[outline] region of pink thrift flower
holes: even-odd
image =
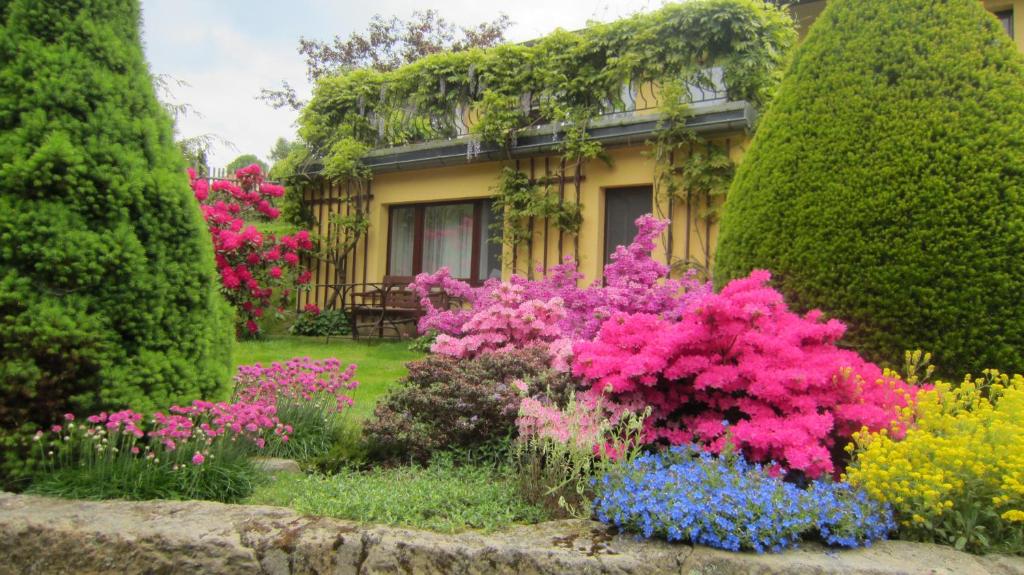
[[[201,465],[205,462],[205,458],[202,453],[196,452],[193,456],[191,460],[194,465]]]

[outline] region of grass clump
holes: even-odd
[[[546,513],[541,507],[527,503],[520,498],[511,473],[500,465],[483,463],[457,465],[451,455],[438,455],[426,466],[405,466],[364,471],[344,470],[332,476],[280,475],[276,481],[258,488],[248,503],[288,506],[301,513],[363,522],[388,524],[451,533],[474,529],[492,531],[515,524],[534,523],[547,519]]]

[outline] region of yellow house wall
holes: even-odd
[[[489,162],[448,167],[378,174],[373,178],[367,270],[369,281],[379,281],[387,274],[388,222],[390,206],[414,203],[479,199],[493,196],[501,168],[516,161],[504,162]],[[614,188],[655,184],[655,162],[645,154],[646,146],[609,149],[612,164],[594,160],[581,167],[580,195],[582,226],[579,235],[579,267],[587,281],[600,277],[603,266],[605,209],[605,191]],[[695,202],[688,211],[685,202],[675,201],[673,205],[673,259],[688,258],[700,266],[707,265],[709,253],[712,259],[718,224],[712,219],[710,230],[704,218],[710,207]],[[516,273],[527,275],[545,264],[549,267],[559,263],[558,229],[537,220],[534,227],[532,250],[528,245],[520,245],[513,270],[511,249],[506,249],[503,258],[504,276]],[[537,157],[518,160],[518,169],[537,178],[557,178],[561,161],[556,157]],[[748,142],[747,134],[737,133],[712,142],[728,151],[735,161],[739,160]],[[576,191],[571,164],[567,169],[564,196],[567,203],[575,202]],[[576,238],[569,234],[563,234],[562,256],[573,256]],[[664,218],[668,210],[668,201],[653,202],[656,214]],[[656,254],[661,261],[667,260],[663,244]],[[558,194],[558,184],[552,182],[549,193]],[[689,256],[685,252],[687,245],[691,248]],[[690,242],[685,241],[689,230]],[[685,224],[689,214],[690,226]]]
[[[391,206],[406,204],[480,199],[493,196],[502,166],[512,165],[535,178],[557,179],[561,161],[556,155],[516,161],[472,163],[456,166],[376,174],[369,189],[372,196],[369,212],[370,227],[365,242],[357,244],[342,282],[380,282],[387,273],[389,214]],[[605,205],[606,190],[617,188],[655,184],[655,163],[646,153],[650,149],[645,146],[610,148],[611,166],[597,160],[582,165],[579,192],[583,222],[579,235],[579,267],[586,283],[600,278],[603,270]],[[671,260],[689,262],[690,266],[705,268],[713,260],[718,228],[716,218],[707,216],[712,207],[703,202],[674,200],[671,208],[672,232]],[[552,267],[560,262],[558,229],[537,220],[531,246],[522,244],[514,258],[511,249],[506,247],[503,254],[503,276],[535,274],[537,268]],[[307,200],[314,201],[314,215],[320,224],[313,231],[327,234],[326,224],[331,213],[346,212],[346,203],[337,200],[346,196],[346,188],[326,187],[308,192]],[[749,142],[749,136],[741,131],[712,141],[712,144],[726,150],[734,161],[739,162]],[[299,307],[312,303],[325,308],[333,292],[322,285],[300,295]],[[324,261],[311,262],[317,284],[336,283],[335,269]],[[564,202],[576,202],[573,165],[566,166]],[[652,200],[655,215],[665,218],[669,211],[669,202],[654,188]],[[563,234],[561,256],[574,257],[577,237]],[[669,261],[666,245],[668,234],[664,234],[654,257],[663,262]],[[552,182],[549,193],[558,194],[558,184]]]

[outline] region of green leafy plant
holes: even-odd
[[[395,385],[376,406],[374,418],[365,425],[364,434],[374,447],[376,457],[388,460],[427,462],[434,452],[456,449],[472,449],[509,436],[514,430],[520,395],[514,384],[519,379],[528,380],[535,393],[551,387],[553,395],[563,394],[574,385],[569,375],[555,372],[548,367],[549,358],[546,350],[533,348],[497,354],[485,354],[475,360],[436,355],[408,364],[408,376]]]
[[[450,455],[437,455],[428,466],[406,466],[373,469],[368,471],[342,470],[332,476],[287,476],[259,489],[248,502],[259,504],[287,505],[302,513],[364,522],[383,523],[452,533],[473,529],[491,531],[519,523],[534,523],[545,520],[547,516],[543,509],[521,500],[507,469],[489,464],[457,466]]]
[[[140,41],[138,1],[47,4],[18,0],[4,3],[0,15],[0,108],[4,109],[0,153],[4,174],[0,188],[0,360],[0,428],[10,430],[28,423],[43,427],[71,410],[91,411],[115,406],[147,409],[222,392],[228,380],[233,335],[231,311],[219,295],[211,241],[189,186],[181,151],[175,146],[170,118],[157,100]],[[18,455],[5,451],[0,467],[17,459]]]
[[[294,335],[311,336],[323,336],[348,335],[351,330],[350,316],[343,310],[324,310],[322,311],[305,311],[298,314],[294,323],[289,329],[289,333]]]
[[[831,1],[793,57],[793,61],[736,175],[723,211],[715,274],[718,285],[757,269],[772,269],[776,285],[799,311],[818,308],[849,323],[845,342],[871,360],[898,368],[904,349],[931,349],[942,374],[976,373],[990,367],[1013,372],[1024,371],[1024,266],[1019,265],[1024,236],[1024,142],[1018,137],[1024,127],[1024,60],[1003,29],[979,2],[951,0],[938,9],[926,0],[896,0],[875,6],[853,0]]]
[[[578,402],[571,393],[566,408],[557,412],[524,402],[519,418],[520,436],[511,453],[519,489],[526,500],[544,507],[554,516],[566,516],[584,519],[591,518],[594,481],[609,470],[612,465],[630,461],[641,452],[644,419],[648,413],[636,414],[625,412],[613,423],[600,406],[591,406]]]

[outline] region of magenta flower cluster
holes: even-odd
[[[697,442],[713,452],[722,451],[728,442],[740,449],[749,460],[763,462],[775,461],[785,470],[799,470],[812,477],[835,471],[831,449],[863,426],[876,430],[888,427],[911,398],[915,390],[898,379],[884,376],[880,369],[853,352],[835,346],[846,327],[837,320],[821,321],[819,311],[802,316],[789,311],[780,294],[767,285],[771,274],[757,270],[747,278],[730,282],[719,294],[706,294],[675,321],[650,313],[617,314],[604,324],[594,341],[575,343],[573,373],[590,386],[588,396],[618,409],[635,411],[650,405],[652,412],[645,422],[646,441],[684,445]]]
[[[240,366],[235,378],[237,400],[244,403],[278,405],[281,401],[306,402],[325,397],[329,397],[333,403],[334,410],[340,412],[354,404],[349,392],[358,388],[359,382],[353,379],[357,365],[351,364],[342,370],[342,364],[338,359],[312,360],[307,357],[291,359],[284,363],[275,362],[265,367],[258,364],[246,366]]]
[[[279,296],[278,306],[280,311],[287,301],[292,285],[309,283],[311,275],[308,270],[298,271],[301,255],[314,248],[309,232],[304,230],[277,238],[272,235],[265,236],[256,227],[247,224],[247,220],[257,216],[272,220],[278,218],[279,212],[270,201],[285,194],[282,186],[266,182],[259,166],[254,164],[236,171],[236,181],[216,180],[211,185],[204,179],[198,178],[194,170],[189,169],[190,182],[195,196],[199,201],[213,241],[217,268],[220,275],[224,293],[237,308],[246,330],[252,334],[260,330],[257,321],[271,305],[275,295]]]
[[[103,412],[86,417],[84,424],[71,413],[65,414],[63,423],[51,426],[48,432],[38,431],[34,438],[44,464],[54,468],[107,465],[115,459],[139,457],[155,465],[201,465],[228,452],[241,453],[263,449],[272,440],[277,444],[288,443],[293,430],[292,421],[282,419],[286,413],[294,413],[295,406],[319,404],[325,397],[330,399],[331,411],[338,413],[353,404],[348,392],[359,385],[354,379],[355,364],[342,369],[340,360],[332,359],[314,361],[307,358],[297,358],[282,364],[240,366],[236,379],[235,399],[231,402],[216,402],[197,400],[186,406],[171,406],[166,412],[155,412],[147,419],[143,414],[130,410]]]

